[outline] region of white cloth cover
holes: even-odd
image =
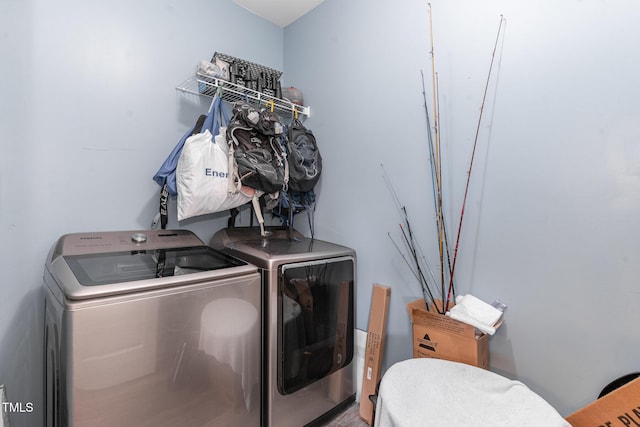
[[[486,370],[466,364],[431,358],[418,358],[399,362],[390,367],[383,376],[376,405],[375,427],[421,427],[438,426],[509,427],[571,427],[554,408],[521,382],[511,380]]]
[[[462,322],[472,325],[483,332],[491,335],[495,334],[495,328],[493,327],[501,317],[503,313],[494,307],[471,295],[465,295],[456,297],[456,305],[449,310],[446,315]]]
[[[235,298],[221,298],[208,303],[201,314],[201,326],[199,344],[199,348],[209,355],[213,356],[220,362],[229,365],[235,373],[240,374],[246,409],[251,410],[253,387],[258,386],[260,373],[260,324],[258,320],[258,310],[249,302]]]
[[[243,187],[237,192],[229,192],[229,174],[228,145],[224,136],[226,128],[222,127],[214,140],[209,130],[191,136],[186,140],[177,165],[176,176],[178,197],[177,198],[177,217],[179,221],[193,217],[228,210],[242,205],[251,201],[256,191],[248,187]]]

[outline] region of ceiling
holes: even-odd
[[[298,19],[323,2],[325,0],[232,0],[236,3],[257,15],[283,28]]]

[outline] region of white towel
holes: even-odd
[[[225,75],[225,70],[219,67],[219,65],[211,63],[205,60],[203,60],[199,63],[197,71],[202,74],[212,77],[217,78],[222,78],[228,81],[228,75]]]
[[[446,315],[455,319],[471,325],[485,333],[492,335],[496,332],[494,326],[500,319],[503,313],[494,307],[471,295],[467,294],[465,295],[456,297],[456,305],[449,310]]]
[[[471,317],[461,313],[455,312],[453,309],[446,313],[446,315],[454,319],[473,326],[477,329],[481,331],[486,334],[493,335],[495,334],[496,330],[494,327],[483,323]]]

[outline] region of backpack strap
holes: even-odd
[[[288,192],[289,172],[289,165],[287,159],[287,155],[282,145],[280,137],[269,137],[269,142],[271,146],[272,151],[278,160],[278,162],[282,164],[284,173],[284,182],[281,191]]]
[[[294,227],[293,229],[294,215],[294,209],[292,205],[292,196],[293,198],[292,192],[288,191],[289,205],[288,213],[289,219],[288,218],[289,228],[289,236],[290,240],[293,240],[293,233]]]
[[[227,228],[232,228],[236,226],[236,219],[240,212],[238,208],[236,207],[229,210],[230,217],[228,219]]]
[[[160,219],[160,223],[161,229],[166,229],[168,221],[168,202],[169,194],[166,182],[162,188],[160,194],[160,205],[159,209]]]
[[[207,128],[213,136],[218,135],[220,126],[228,126],[229,122],[229,118],[223,107],[221,99],[219,95],[216,95],[213,100],[204,121],[201,125],[196,127],[199,131],[196,133],[202,132]]]
[[[207,115],[200,115],[198,119],[190,136],[192,136],[201,132],[205,123],[207,120]]]
[[[156,265],[156,278],[160,278],[165,276],[164,269],[165,271],[166,261],[166,250],[161,248],[158,252],[157,260]]]
[[[260,204],[259,198],[256,194],[252,199],[252,204],[256,218],[258,221],[260,227],[261,235],[263,237],[267,236],[267,232],[265,231],[264,222],[264,218],[262,214],[262,210]]]
[[[310,203],[310,198],[308,193],[305,193],[305,212],[306,210],[308,220],[311,237],[312,241],[314,238],[314,224],[315,204],[315,200],[311,202]]]
[[[315,203],[315,198],[309,191],[304,193],[297,193],[300,197],[299,202],[303,206],[307,216],[310,234],[313,241],[314,237],[314,225]],[[289,201],[289,224],[290,232],[292,235],[295,210],[294,205],[294,195],[293,191],[288,191]]]
[[[242,186],[239,175],[238,166],[235,160],[234,154],[236,145],[234,140],[229,140],[228,143],[228,183],[228,193],[236,193],[240,190]]]

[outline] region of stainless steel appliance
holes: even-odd
[[[258,228],[227,228],[216,233],[210,242],[211,246],[257,266],[262,274],[264,294],[264,320],[263,425],[275,427],[295,427],[320,424],[334,413],[352,402],[355,397],[354,364],[354,306],[356,254],[352,249],[320,240],[311,240],[296,232],[292,233],[285,229],[269,228],[267,237],[262,237]]]
[[[44,272],[45,294],[45,397],[47,426],[260,426],[261,308],[261,279],[256,267],[206,246],[198,237],[186,230],[156,230],[69,234],[61,237],[53,247],[47,259]]]

